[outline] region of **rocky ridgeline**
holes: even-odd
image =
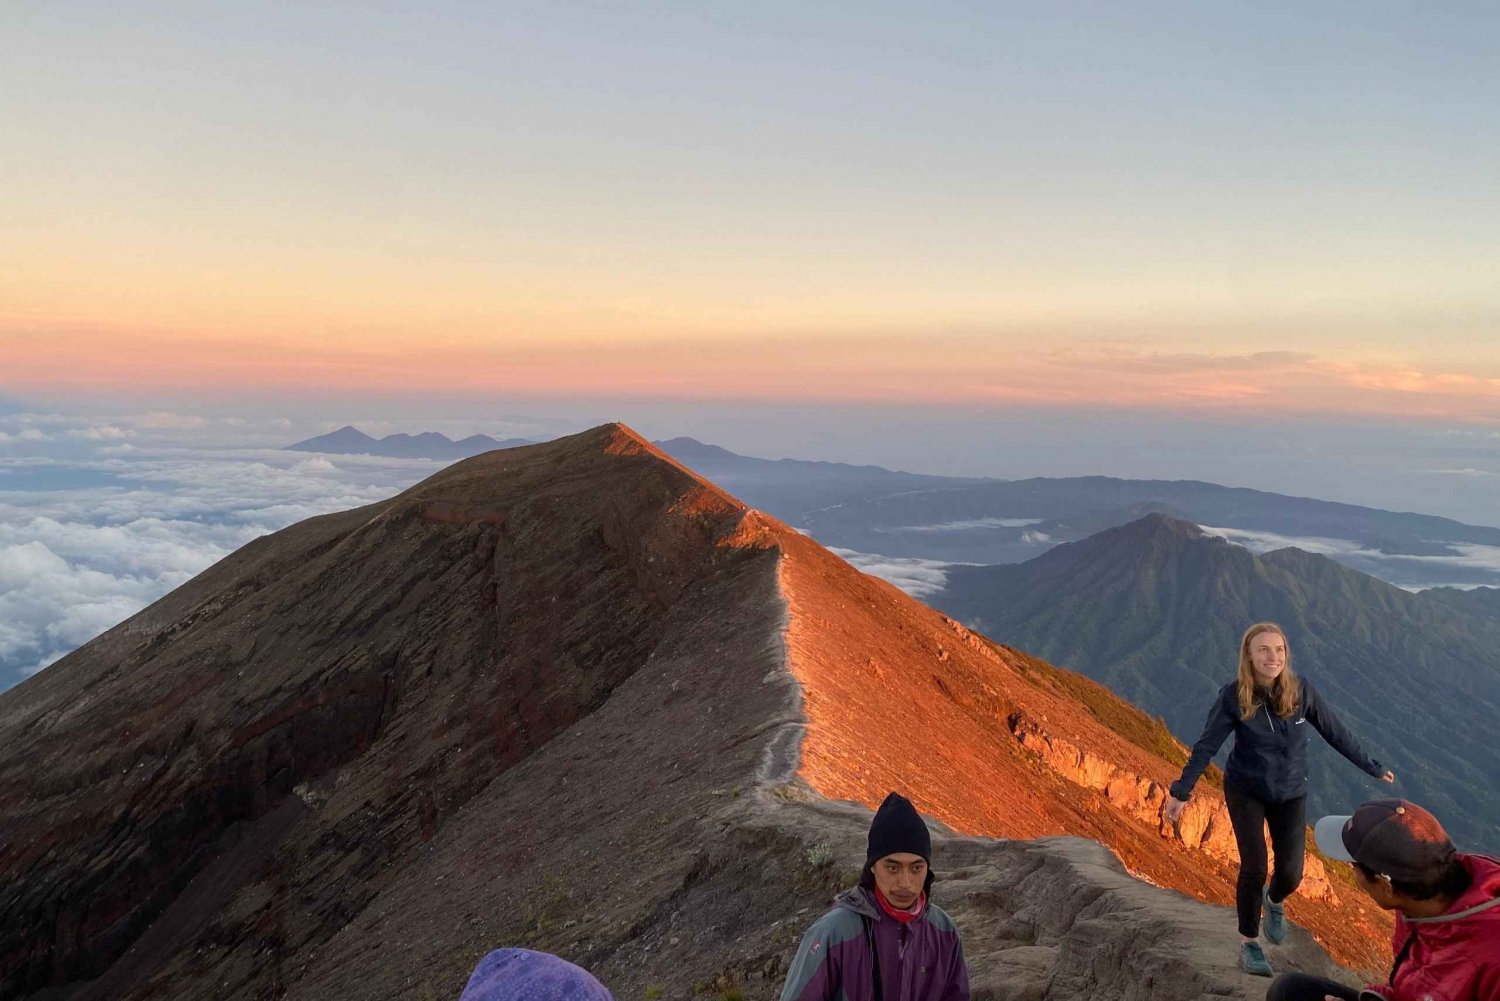
[[[933,821],[936,902],[954,916],[962,931],[975,1001],[1188,1001],[1207,997],[1262,1001],[1267,983],[1236,968],[1238,937],[1224,910],[1135,879],[1106,847],[1085,838],[1055,837],[1018,841],[958,836]],[[638,997],[655,988],[662,997],[710,996],[730,986],[748,1000],[776,998],[796,939],[827,903],[806,892],[823,878],[833,884],[851,878],[861,860],[870,812],[853,804],[825,801],[794,782],[787,786],[768,785],[710,818],[722,834],[717,848],[699,856],[696,876],[659,909],[662,923],[642,928],[628,960],[616,955],[605,967],[620,997]],[[1303,929],[1293,929],[1286,944],[1271,950],[1273,961],[1328,976],[1349,979]],[[761,920],[745,914],[732,941],[722,938],[722,926],[746,902],[782,898]],[[705,970],[701,957],[704,949],[719,951],[719,966],[690,980],[664,976],[663,969]]]

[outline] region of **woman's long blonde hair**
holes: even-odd
[[[1269,632],[1277,634],[1286,643],[1285,633],[1277,623],[1264,621],[1253,624],[1247,628],[1240,643],[1238,667],[1238,700],[1243,720],[1250,720],[1259,709],[1256,694],[1256,679],[1250,654],[1250,643],[1258,635]],[[1292,669],[1291,649],[1287,642],[1285,666],[1271,688],[1270,708],[1281,718],[1288,718],[1298,709],[1300,685]]]

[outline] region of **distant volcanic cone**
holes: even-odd
[[[959,832],[1016,838],[1075,833],[1102,842],[1135,874],[1223,904],[1233,880],[1222,803],[1204,788],[1183,830],[1195,848],[1171,840],[1153,818],[1183,753],[1161,726],[1091,682],[984,640],[720,491],[617,424],[550,443],[493,452],[459,462],[389,501],[301,523],[255,542],[0,698],[0,995],[9,998],[410,998],[455,996],[469,968],[488,948],[517,943],[558,952],[597,971],[622,997],[746,985],[750,997],[772,997],[797,933],[847,876],[869,815],[822,799],[873,803],[895,788]],[[1073,970],[1076,915],[1043,914],[992,942],[1001,897],[982,880],[1107,878],[1128,896],[1123,869],[1093,848],[957,842],[970,870],[949,886],[960,922],[969,907],[978,984],[1045,963],[1053,978]],[[1376,968],[1386,956],[1381,915],[1310,858],[1308,883],[1289,911],[1346,962]],[[1194,905],[1144,935],[1120,917],[1103,933],[1119,938],[1122,983],[1171,951],[1173,921],[1219,922],[1232,946],[1232,917]],[[1162,998],[1223,992],[1236,974],[1199,972],[1187,959]],[[1302,962],[1322,961],[1307,941]]]

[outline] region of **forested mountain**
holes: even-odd
[[[1500,812],[1500,750],[1489,737],[1500,702],[1500,617],[1474,613],[1484,595],[1461,600],[1404,591],[1315,554],[1285,548],[1259,556],[1183,522],[1155,514],[1073,544],[1061,545],[1022,565],[950,568],[947,590],[932,601],[971,627],[1100,681],[1151,713],[1160,715],[1179,739],[1195,740],[1216,691],[1234,676],[1238,640],[1248,623],[1270,618],[1287,630],[1294,670],[1311,679],[1371,754],[1398,774],[1397,791],[1431,807],[1462,843],[1496,849]],[[1386,790],[1313,738],[1310,812],[1338,812]]]

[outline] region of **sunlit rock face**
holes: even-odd
[[[784,536],[781,581],[789,606],[788,664],[801,685],[808,724],[800,774],[825,796],[876,805],[890,787],[909,793],[920,808],[960,831],[1015,839],[1070,833],[1105,844],[1138,878],[1212,902],[1232,905],[1238,854],[1220,791],[1201,782],[1178,835],[1160,819],[1160,807],[1186,756],[1164,726],[1093,682],[989,641],[877,579],[858,573],[803,536]],[[1331,881],[1320,859],[1308,855],[1303,886],[1287,907],[1292,920],[1308,928],[1343,962],[1372,972],[1388,961],[1390,919],[1347,882]]]

